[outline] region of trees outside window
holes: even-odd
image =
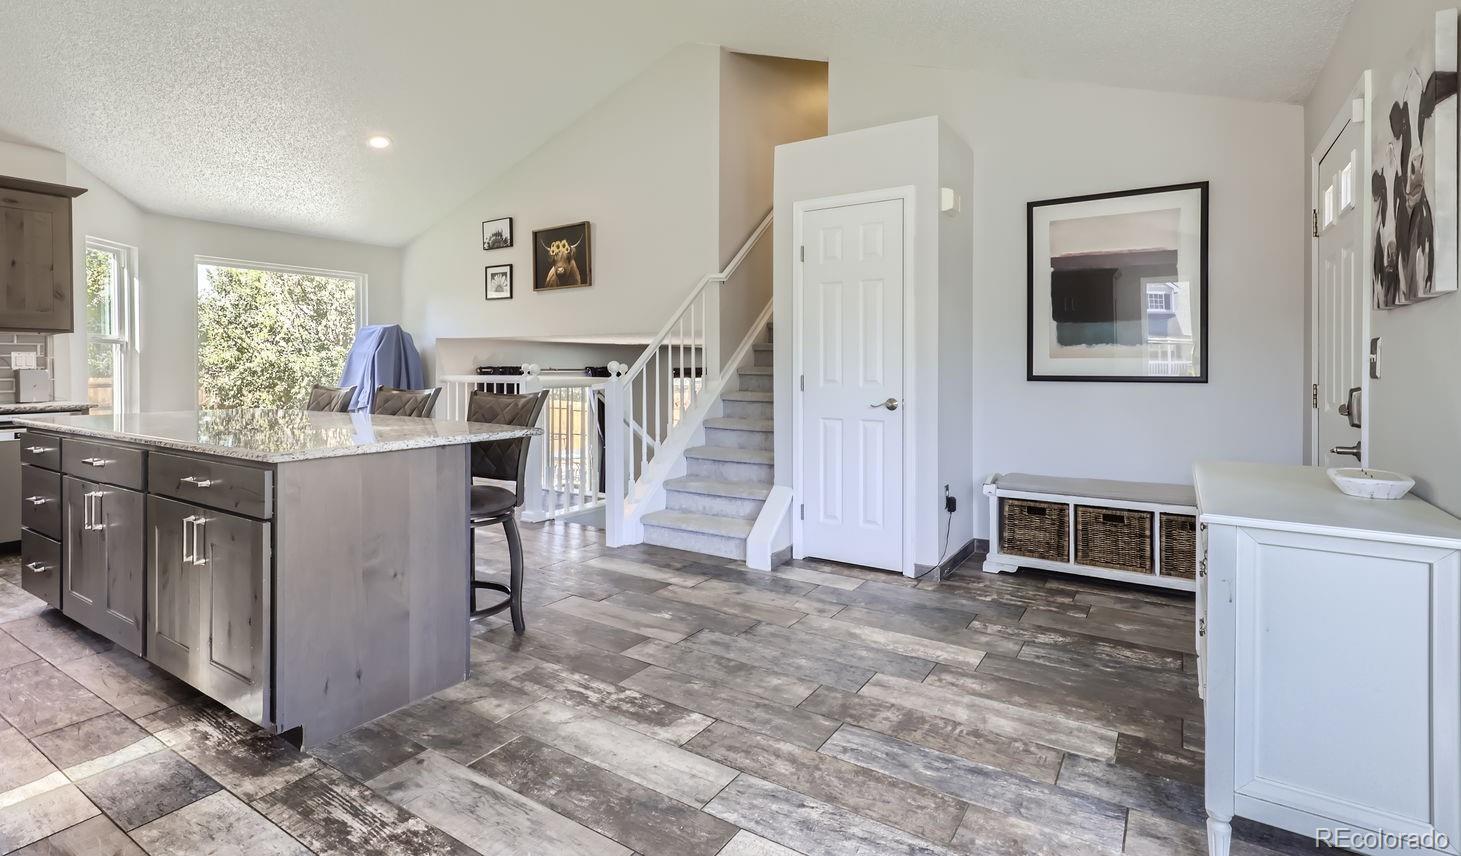
[[[299,408],[313,384],[337,385],[360,321],[364,275],[198,260],[198,404],[202,409],[255,408]]]

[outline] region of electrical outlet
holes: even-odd
[[[11,352],[10,357],[10,367],[17,370],[22,369],[37,369],[37,354],[34,352]]]
[[[946,513],[952,514],[956,512],[957,508],[957,499],[951,494],[950,485],[944,485],[944,506]]]

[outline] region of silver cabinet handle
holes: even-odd
[[[195,518],[193,526],[193,548],[192,565],[197,566],[205,566],[209,560],[205,554],[206,548],[206,530],[207,518],[200,516]],[[200,550],[200,535],[204,549]]]
[[[50,453],[56,451],[54,448],[41,446],[29,446],[25,448],[28,453],[37,455]]]
[[[83,463],[96,468],[102,468],[108,465],[112,461],[102,458],[91,457],[89,458],[83,458],[81,463]]]
[[[181,534],[182,548],[182,562],[186,565],[194,564],[195,562],[189,542],[189,537],[193,530],[193,523],[198,519],[194,516],[188,516],[182,520],[182,530]]]
[[[30,562],[25,565],[25,568],[33,573],[43,573],[48,570],[48,566],[39,562]]]
[[[101,521],[104,515],[102,502],[105,492],[97,491],[84,494],[86,514],[84,528],[88,530],[96,531],[105,530],[105,524]]]
[[[26,497],[25,500],[34,506],[40,506],[52,501],[53,498],[36,495],[38,496],[34,496]]]
[[[897,399],[889,397],[887,400],[869,405],[870,408],[884,408],[890,411],[896,411],[899,406],[899,402]]]
[[[197,488],[204,489],[211,487],[217,480],[204,478],[197,476],[180,477],[180,483],[187,484]]]

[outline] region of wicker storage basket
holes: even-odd
[[[1196,518],[1189,515],[1164,514],[1160,521],[1161,554],[1161,575],[1189,579],[1195,578],[1196,564]]]
[[[1060,503],[1008,498],[1001,498],[1000,551],[1005,554],[1063,562],[1069,561],[1068,505]]]
[[[1076,505],[1076,537],[1075,560],[1078,564],[1139,573],[1154,573],[1152,529],[1153,512]]]

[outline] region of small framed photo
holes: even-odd
[[[513,247],[513,217],[505,217],[493,220],[484,221],[482,225],[483,243],[483,250],[495,250]]]
[[[541,229],[534,231],[534,290],[552,290],[590,286],[592,282],[592,260],[589,221]]]
[[[486,300],[498,300],[511,299],[513,295],[513,266],[509,264],[489,266],[485,267],[485,294]]]

